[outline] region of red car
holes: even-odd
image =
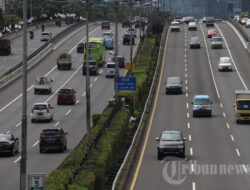
[[[130,20],[128,19],[126,19],[122,21],[122,27],[129,27],[130,25]]]
[[[217,33],[215,29],[209,29],[207,33],[207,38],[211,38],[217,35]]]
[[[75,96],[76,91],[74,89],[70,88],[63,88],[65,89],[60,89],[58,93],[57,100],[57,104],[60,105],[65,104],[69,104],[74,105],[76,101],[76,94]]]

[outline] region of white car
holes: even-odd
[[[246,28],[250,28],[250,19],[247,19],[246,23],[245,27],[246,25]]]
[[[170,26],[171,32],[173,31],[177,31],[180,32],[180,23],[176,21],[173,21]]]
[[[232,62],[230,58],[228,57],[220,57],[220,59],[218,65],[218,70],[221,71],[232,71]]]
[[[41,41],[49,41],[52,37],[52,33],[48,32],[42,32],[41,35]]]
[[[103,33],[103,38],[112,38],[113,36],[112,31],[108,31]]]
[[[196,22],[189,22],[188,27],[189,32],[191,30],[197,30],[197,27]]]
[[[126,32],[126,34],[132,34],[136,39],[136,30],[133,28],[130,29],[132,30],[128,29]]]
[[[33,123],[37,121],[46,121],[50,122],[53,121],[53,110],[52,112],[53,108],[49,103],[35,103],[32,108],[31,115],[31,122]]]
[[[115,62],[107,62],[106,65],[106,71],[105,75],[106,79],[108,77],[114,77],[115,75]]]

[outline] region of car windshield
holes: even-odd
[[[237,109],[242,110],[250,110],[250,102],[248,101],[238,101],[237,104]]]
[[[179,23],[173,23],[170,25],[175,26],[179,26]]]
[[[115,68],[115,64],[107,64],[107,68]]]
[[[112,37],[112,33],[104,33],[103,36],[105,36]]]
[[[181,135],[179,134],[181,133],[162,133],[161,138],[162,141],[181,141],[182,139]]]
[[[4,134],[0,135],[0,141],[10,141],[11,140],[11,136],[9,135],[2,135]]]
[[[212,41],[215,42],[221,42],[222,41],[221,38],[212,38]]]
[[[34,108],[36,110],[42,110],[47,109],[47,106],[45,105],[35,105]]]
[[[210,103],[209,99],[195,99],[194,102],[194,104],[201,105],[209,105]]]
[[[191,40],[193,42],[199,42],[199,37],[192,37]]]
[[[230,61],[230,59],[228,58],[224,58],[219,61],[222,63],[229,63]]]
[[[43,130],[42,134],[47,135],[54,135],[59,134],[59,130],[57,129],[54,130],[52,129],[50,130]]]

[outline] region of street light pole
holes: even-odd
[[[119,74],[118,66],[117,62],[118,48],[118,15],[117,17],[118,9],[118,2],[119,1],[115,0],[115,79],[114,83],[115,97],[115,104],[118,105],[118,90],[117,86]]]
[[[130,27],[129,25],[130,33],[130,76],[133,76],[132,67],[132,63],[133,65],[132,60],[133,62],[132,57],[132,53],[133,49],[131,48],[133,48],[132,43],[132,0],[129,0],[130,14]]]
[[[33,14],[32,11],[32,0],[31,0],[30,11],[30,17],[31,19]]]
[[[22,85],[23,87],[22,92],[23,90],[22,103],[22,118],[21,143],[22,148],[21,150],[21,154],[20,173],[20,190],[26,190],[26,182],[27,162],[27,0],[23,0],[23,65],[22,69],[23,75]]]
[[[89,145],[90,139],[90,107],[90,87],[89,70],[89,39],[88,22],[88,0],[85,1],[85,6],[86,22],[86,62],[87,66],[86,71],[86,94],[87,110],[86,114],[87,120],[87,129],[88,143]]]

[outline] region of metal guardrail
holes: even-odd
[[[153,90],[156,86],[156,82],[158,82],[158,73],[160,68],[159,68],[162,62],[162,51],[164,50],[165,42],[166,37],[168,29],[168,24],[166,23],[164,27],[161,39],[159,53],[156,68],[155,70],[153,79],[148,96],[146,101],[142,115],[137,129],[134,135],[131,145],[128,150],[121,166],[120,167],[119,171],[117,173],[112,186],[112,190],[114,190],[118,187],[116,187],[118,181],[121,176],[121,175],[130,155],[132,149],[136,147],[138,147],[138,142],[136,142],[136,139],[138,139],[139,133],[142,129],[142,124],[144,116],[149,105],[148,104],[150,99],[154,99],[153,98],[154,95]]]
[[[230,18],[229,21],[231,23],[239,30],[245,39],[246,41],[250,43],[250,37],[246,32],[241,26],[238,22]]]

